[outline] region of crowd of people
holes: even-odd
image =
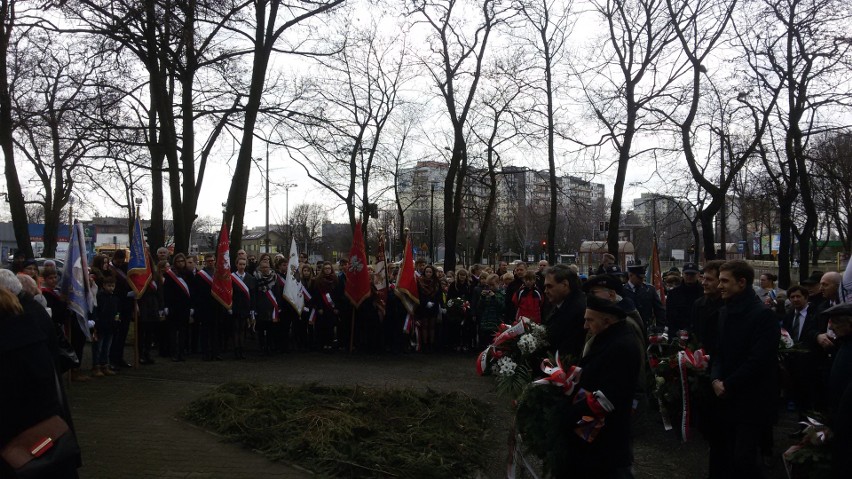
[[[232,263],[233,302],[228,309],[211,294],[215,257],[209,253],[199,265],[194,257],[159,249],[151,282],[140,297],[129,286],[125,251],[94,258],[90,271],[97,304],[88,325],[75,320],[57,287],[59,273],[50,263],[40,272],[33,261],[19,258],[11,265],[20,289],[1,288],[16,295],[2,306],[12,312],[52,318],[53,328],[41,328],[46,343],[65,337],[79,359],[90,336],[92,377],[112,376],[136,359],[142,366],[164,358],[178,363],[197,353],[203,361],[240,360],[250,354],[261,357],[294,351],[333,351],[341,349],[375,353],[479,351],[491,342],[498,329],[522,316],[546,326],[550,349],[584,369],[580,386],[601,396],[570,407],[559,420],[570,422],[595,412],[609,415],[595,442],[581,440],[565,454],[573,459],[570,473],[583,472],[609,477],[631,477],[630,419],[632,412],[648,403],[644,383],[648,336],[657,330],[689,334],[710,356],[708,387],[716,400],[701,407],[699,421],[710,446],[709,477],[761,477],[760,455],[772,455],[772,430],[780,401],[803,417],[811,410],[824,411],[834,425],[836,449],[850,447],[852,392],[852,302],[852,272],[815,274],[786,291],[778,291],[773,274],[762,273],[756,286],[754,269],[745,261],[709,261],[701,267],[689,262],[664,274],[667,301],[664,305],[657,290],[646,282],[646,266],[630,265],[624,273],[610,256],[592,276],[581,275],[576,266],[539,262],[535,271],[522,262],[498,264],[496,268],[479,265],[447,271],[418,259],[415,264],[419,303],[412,311],[394,291],[399,267],[388,268],[386,288],[376,284],[371,265],[372,295],[355,308],[345,294],[347,260],[310,264],[303,255],[297,270],[304,303],[298,311],[284,293],[289,264],[283,255],[250,255],[241,249]],[[806,353],[779,359],[778,350],[782,326]],[[128,330],[135,322],[137,358],[126,357]],[[850,471],[849,454],[835,454],[835,471]],[[79,364],[72,366],[72,380],[88,381]],[[61,395],[50,411],[61,411]]]

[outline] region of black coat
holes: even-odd
[[[634,304],[641,317],[647,332],[647,328],[653,324],[664,325],[666,317],[666,311],[655,288],[647,283],[644,283],[638,286],[632,287],[628,284],[623,288],[623,296],[631,300]]]
[[[696,301],[693,305],[690,330],[698,342],[703,348],[708,355],[713,355],[718,344],[719,336],[719,311],[723,304],[720,297],[712,298],[705,296]]]
[[[726,301],[719,314],[720,332],[718,347],[710,359],[711,380],[723,380],[726,392],[719,402],[721,416],[734,423],[768,424],[774,414],[778,388],[778,363],[777,354],[780,335],[780,329],[773,312],[765,307],[751,288],[747,288],[744,292]]]
[[[586,332],[584,328],[584,320],[586,303],[584,294],[580,291],[574,291],[566,298],[558,308],[554,307],[544,323],[548,329],[548,339],[550,350],[554,353],[558,351],[561,357],[571,356],[576,361],[581,357],[586,338]]]
[[[256,296],[256,286],[254,276],[246,272],[242,279],[242,284],[238,284],[238,279],[233,276],[237,273],[235,271],[232,276],[233,290],[232,312],[235,317],[244,319],[249,317],[251,311],[255,310]],[[247,295],[243,288],[243,284],[248,290]]]
[[[173,272],[174,278],[171,273],[167,272],[164,275],[163,291],[164,305],[169,310],[168,315],[169,321],[188,324],[192,302],[190,286],[192,279],[187,280],[181,276],[180,272]],[[184,282],[180,283],[181,278]]]
[[[703,297],[703,288],[699,283],[691,284],[684,283],[670,291],[667,296],[665,326],[667,326],[670,334],[673,334],[682,329],[688,329],[690,325],[692,307],[697,300]]]
[[[578,386],[588,393],[601,391],[615,408],[605,416],[605,424],[594,441],[590,443],[583,440],[574,433],[574,427],[582,417],[594,415],[585,401],[567,405],[556,420],[560,422],[560,428],[566,435],[566,461],[560,461],[560,466],[554,472],[554,477],[609,477],[615,469],[629,467],[632,463],[631,440],[631,426],[632,404],[642,361],[641,352],[632,327],[625,320],[613,324],[595,337],[586,354],[578,364],[583,370]]]
[[[48,345],[51,340],[51,326],[42,322],[36,317],[26,312],[22,315],[0,317],[0,382],[3,392],[0,397],[0,444],[5,444],[24,430],[54,415],[61,415],[71,425],[70,414],[62,403],[64,395],[58,388],[52,353]],[[64,465],[52,477],[76,477],[76,469],[80,463],[79,457]],[[0,477],[7,477],[8,473],[4,462],[0,460]]]

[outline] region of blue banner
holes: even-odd
[[[82,330],[88,338],[91,339],[88,323],[89,314],[93,311],[94,300],[90,286],[84,235],[82,224],[76,223],[72,229],[71,241],[69,245],[65,262],[65,270],[62,278],[61,291],[66,295],[69,309],[75,314]]]

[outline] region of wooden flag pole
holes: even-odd
[[[355,317],[357,308],[353,305],[351,320],[350,335],[350,339],[349,352],[352,353],[354,352],[354,348],[355,326]]]

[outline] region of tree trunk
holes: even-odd
[[[779,203],[780,229],[780,239],[778,257],[778,286],[782,289],[788,289],[791,285],[791,263],[790,258],[793,222],[792,217],[792,210],[795,199],[794,195],[787,194],[781,197]],[[770,245],[771,243],[771,234],[770,236]]]
[[[14,25],[13,15],[14,2],[5,0],[0,3],[0,58],[0,146],[3,152],[5,163],[5,176],[7,192],[6,200],[9,206],[18,250],[30,259],[34,256],[29,234],[28,222],[22,189],[15,162],[12,136],[13,126],[11,114],[12,106],[8,80],[7,54],[12,29]]]

